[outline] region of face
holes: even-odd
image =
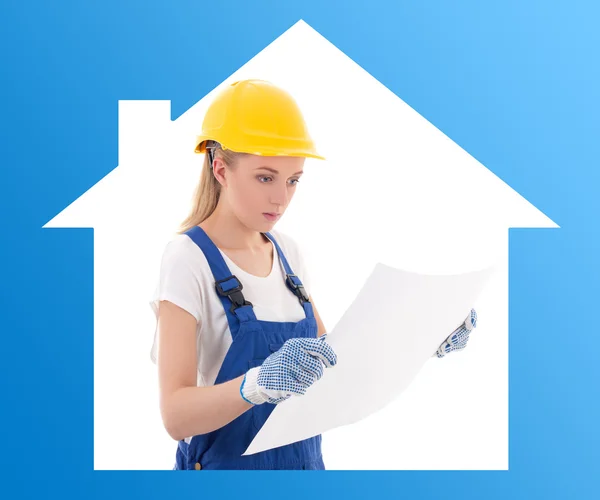
[[[248,155],[239,158],[235,169],[227,169],[226,175],[227,193],[229,204],[239,219],[247,226],[259,231],[265,232],[271,229],[281,217],[287,208],[293,197],[301,178],[305,160],[305,157],[283,157]],[[265,213],[279,214],[274,217],[264,216]]]

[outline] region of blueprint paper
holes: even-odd
[[[411,273],[378,263],[353,302],[328,336],[328,341],[336,352],[339,360],[336,366],[325,370],[322,378],[310,387],[304,396],[294,396],[276,407],[244,454],[248,455],[288,444],[320,434],[328,430],[360,420],[381,409],[397,397],[408,387],[424,364],[451,333],[462,324],[495,269],[491,267],[478,271],[457,275],[427,275]]]

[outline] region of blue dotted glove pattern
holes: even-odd
[[[449,335],[447,339],[441,344],[436,352],[437,357],[441,358],[450,353],[450,352],[462,350],[466,347],[471,331],[476,327],[477,321],[477,314],[475,309],[471,309],[470,315],[467,317],[462,325]]]
[[[266,358],[260,368],[257,378],[257,385],[260,389],[262,394],[267,397],[267,402],[277,404],[287,399],[293,395],[304,395],[309,387],[322,377],[324,368],[334,366],[337,362],[337,356],[333,349],[326,341],[326,335],[316,338],[293,338],[286,341],[280,349]]]

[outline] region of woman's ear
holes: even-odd
[[[213,166],[212,171],[215,178],[220,183],[222,187],[226,187],[226,180],[225,173],[226,171],[225,164],[221,158],[215,157],[213,161]]]

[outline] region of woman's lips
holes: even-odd
[[[263,213],[264,217],[271,222],[276,220],[279,218],[280,214],[270,213]]]

